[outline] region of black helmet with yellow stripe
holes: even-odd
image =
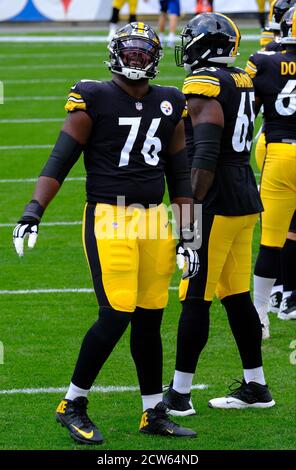
[[[203,13],[196,16],[186,25],[181,34],[182,44],[175,47],[175,57],[177,66],[184,66],[185,70],[190,72],[208,62],[228,64],[233,63],[237,56],[241,36],[238,28],[232,20],[223,14],[217,13]]]
[[[282,18],[287,11],[296,4],[296,0],[274,0],[270,8],[269,19],[268,28],[271,30],[275,31],[279,31],[280,29],[280,23]]]
[[[296,45],[296,6],[290,8],[284,15],[281,21],[280,26],[280,35],[281,37],[280,42],[283,44],[292,44]]]
[[[150,26],[141,22],[133,22],[123,27],[116,32],[108,46],[109,52],[110,60],[107,64],[112,72],[118,74],[123,75],[129,79],[134,80],[138,80],[143,78],[148,79],[154,78],[158,72],[157,67],[159,61],[162,56],[162,48],[157,34]]]

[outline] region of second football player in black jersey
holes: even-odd
[[[253,172],[250,166],[250,155],[255,114],[255,97],[252,81],[245,71],[231,66],[238,53],[240,34],[236,24],[221,13],[200,14],[189,22],[182,32],[182,46],[177,47],[177,63],[183,66],[189,74],[184,83],[183,91],[187,97],[189,121],[187,125],[191,158],[193,196],[203,206],[202,229],[202,245],[199,251],[201,267],[196,277],[189,280],[182,280],[179,288],[182,310],[179,324],[175,375],[165,400],[173,414],[186,416],[195,413],[190,397],[191,386],[199,357],[207,342],[209,329],[209,310],[215,294],[219,297],[226,310],[228,318],[242,362],[244,379],[240,386],[231,396],[212,399],[208,405],[214,408],[272,407],[274,403],[266,385],[263,371],[261,349],[261,328],[259,318],[250,296],[251,252],[253,229],[262,207]]]

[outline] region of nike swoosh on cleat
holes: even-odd
[[[81,430],[77,427],[75,425],[71,424],[72,427],[79,433],[84,437],[87,439],[91,439],[93,437],[94,433],[93,429],[91,432],[86,432],[82,430]]]
[[[170,434],[174,434],[174,431],[166,428],[166,431]]]

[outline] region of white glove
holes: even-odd
[[[182,279],[188,279],[194,277],[197,273],[199,269],[200,264],[199,263],[199,259],[197,251],[188,247],[184,249],[183,243],[179,242],[176,247],[176,259],[178,267],[183,270]]]
[[[32,249],[35,245],[37,240],[38,234],[38,226],[39,222],[35,221],[28,222],[20,221],[15,227],[13,233],[13,241],[16,252],[21,258],[24,254],[24,241],[28,236],[28,248]]]

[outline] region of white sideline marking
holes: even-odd
[[[0,119],[0,123],[3,124],[17,124],[36,123],[55,122],[64,122],[65,120],[65,118],[33,118],[29,119]]]
[[[39,289],[17,290],[0,290],[0,295],[21,295],[42,294],[63,293],[92,293],[95,291],[91,288],[66,288],[64,289]],[[177,290],[180,288],[177,286],[171,286],[170,285],[169,290]]]
[[[46,388],[26,388],[20,389],[0,390],[0,395],[28,394],[39,394],[46,393],[44,394],[53,393],[64,393],[68,391],[68,387],[56,387],[58,388],[51,387]],[[139,390],[139,386],[94,386],[91,388],[91,392],[109,393],[116,392],[135,392]],[[191,386],[193,390],[202,390],[207,389],[210,387],[206,384],[196,384]]]
[[[107,36],[54,36],[40,36],[36,35],[32,36],[12,36],[9,35],[5,36],[0,36],[0,42],[16,42],[26,43],[24,42],[33,43],[38,43],[42,42],[49,43],[56,43],[54,42],[65,43],[81,42],[88,43],[107,43]],[[242,40],[250,41],[255,40],[259,40],[260,36],[259,34],[247,34],[242,36]]]
[[[38,178],[26,178],[24,179],[0,179],[0,184],[3,183],[33,183],[37,182]],[[70,178],[67,178],[64,180],[70,182],[75,181],[85,181],[86,177],[68,177]]]
[[[13,150],[30,149],[44,149],[51,148],[54,146],[51,144],[47,144],[43,145],[16,145],[0,146],[0,150]]]
[[[42,226],[69,226],[78,225],[82,225],[82,221],[71,221],[69,222],[63,221],[59,222],[46,222],[42,223]],[[14,227],[15,225],[16,224],[6,223],[2,223],[1,222],[0,227]]]

